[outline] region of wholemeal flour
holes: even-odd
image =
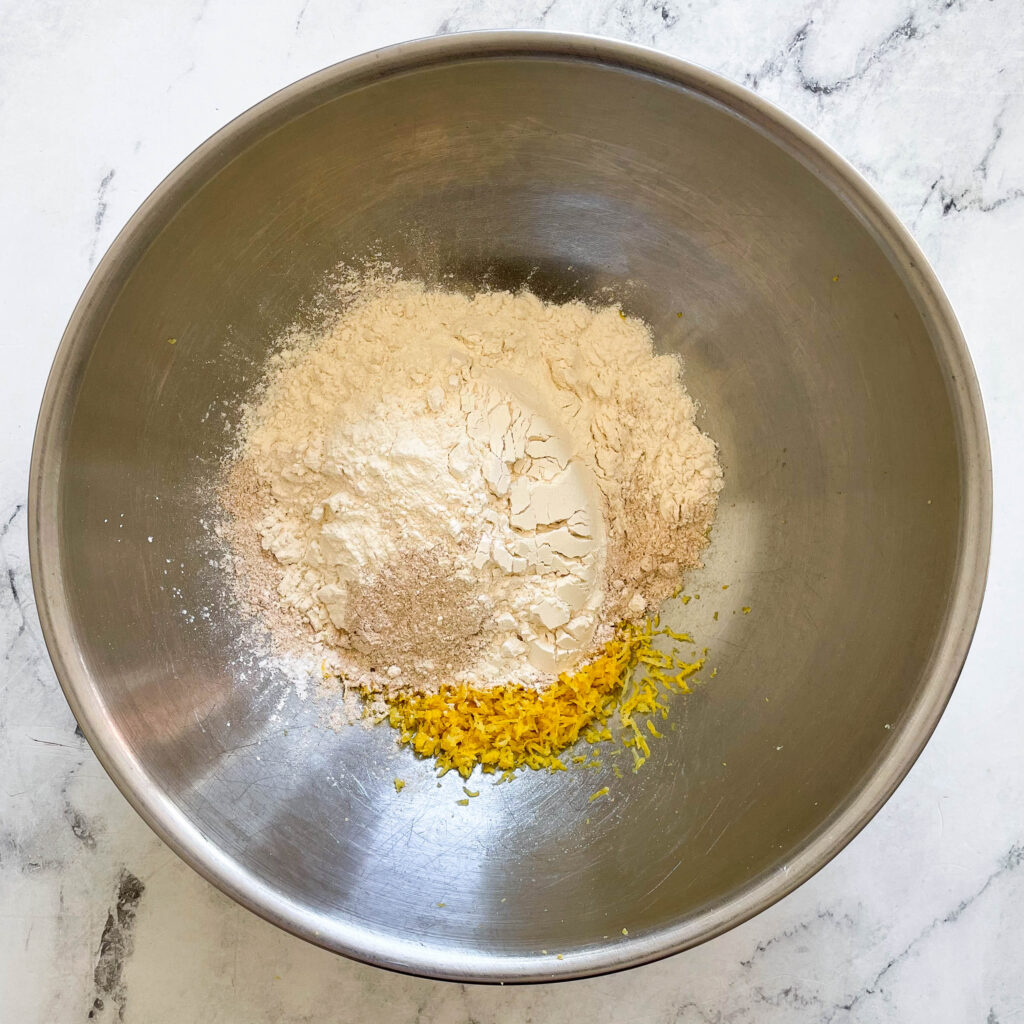
[[[541,685],[590,656],[620,620],[637,620],[671,594],[704,549],[723,480],[714,442],[699,431],[675,358],[655,355],[648,328],[614,308],[594,309],[581,303],[547,304],[528,293],[461,294],[430,290],[418,282],[370,281],[321,336],[295,338],[271,360],[262,395],[246,412],[237,455],[229,468],[224,499],[248,590],[286,644],[318,644],[326,672],[361,686],[430,690],[445,682]]]

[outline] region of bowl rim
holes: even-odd
[[[234,118],[179,163],[144,201],[115,239],[90,278],[63,334],[44,390],[32,448],[28,503],[30,569],[44,641],[67,701],[101,764],[135,810],[178,856],[226,894],[265,919],[310,942],[356,960],[418,976],[465,982],[537,982],[586,977],[649,963],[702,943],[755,916],[794,890],[836,856],[874,816],[905,777],[937,725],[963,667],[980,614],[988,566],[992,513],[991,456],[981,393],[962,332],[933,271],[906,228],[859,173],[802,124],[747,89],[699,66],[642,46],[596,36],[532,30],[457,33],[399,43],[344,60],[286,86]],[[788,152],[826,184],[860,220],[900,274],[930,331],[937,360],[950,377],[947,388],[956,426],[963,491],[959,549],[950,600],[915,703],[895,732],[887,751],[818,831],[805,839],[785,865],[752,881],[727,900],[688,919],[602,947],[563,952],[563,959],[545,956],[507,956],[458,951],[374,933],[369,929],[298,906],[225,855],[154,782],[112,726],[77,644],[64,590],[58,521],[61,453],[70,421],[68,396],[83,373],[90,350],[89,340],[134,263],[133,254],[143,251],[192,189],[203,185],[226,150],[237,154],[283,112],[296,117],[302,106],[401,73],[449,63],[509,57],[550,58],[588,62],[645,74],[695,94],[733,113]]]

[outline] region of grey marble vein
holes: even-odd
[[[989,180],[989,164],[1004,135],[1004,122],[1011,103],[1007,101],[996,116],[992,130],[990,140],[971,174],[972,181],[969,185],[958,189],[950,185],[942,175],[932,182],[922,203],[919,213],[931,202],[937,202],[943,216],[971,211],[989,213],[1008,203],[1024,198],[1024,186],[1018,185],[1003,186],[994,196],[987,195]]]
[[[760,68],[745,77],[745,84],[756,90],[765,78],[783,75],[789,68],[794,72],[801,88],[815,96],[828,97],[847,88],[880,62],[898,56],[904,45],[940,27],[937,20],[928,28],[921,28],[916,12],[911,12],[890,30],[879,43],[858,53],[855,70],[845,75],[827,80],[808,73],[804,66],[804,53],[810,36],[814,30],[815,23],[813,19],[802,24],[784,46],[779,54],[762,64]],[[947,9],[953,4],[943,3]]]
[[[123,975],[126,962],[134,950],[133,936],[137,911],[146,886],[125,867],[119,874],[114,905],[110,909],[100,938],[93,977],[96,990],[86,1016],[91,1020],[101,1021],[114,1019],[115,1012],[117,1021],[124,1021],[127,1002],[127,991],[123,981]]]
[[[884,991],[890,974],[906,962],[908,957],[938,929],[955,924],[967,910],[971,908],[995,886],[1008,875],[1018,870],[1024,862],[1024,845],[1016,842],[1001,859],[997,867],[974,892],[960,900],[955,907],[940,918],[935,919],[906,945],[886,961],[869,983],[859,990],[847,1001],[836,1006],[835,1011],[825,1018],[825,1024],[829,1024],[841,1014],[848,1014],[867,999]]]
[[[311,0],[304,0],[304,1],[297,14],[294,25],[294,31],[296,34],[300,31],[302,24],[310,5]]]
[[[108,207],[107,194],[116,173],[114,168],[110,168],[103,176],[96,191],[96,202],[93,220],[93,231],[92,240],[89,252],[89,266],[95,265],[97,252]]]
[[[839,915],[831,909],[820,910],[810,921],[801,921],[792,927],[781,930],[764,941],[758,942],[749,956],[739,961],[741,968],[750,969],[765,954],[780,943],[792,941],[806,941],[812,937],[810,933],[819,930],[823,923],[835,928],[848,929],[856,927],[856,919],[849,913]]]

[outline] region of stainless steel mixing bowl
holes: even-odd
[[[909,235],[858,176],[808,132],[748,92],[696,67],[632,46],[583,37],[501,32],[413,42],[349,61],[286,88],[232,122],[180,165],[135,214],[93,276],[60,345],[42,405],[31,474],[31,558],[41,620],[57,673],[88,740],[124,794],[168,844],[217,886],[268,919],[322,946],[383,966],[455,980],[531,980],[584,975],[641,963],[707,939],[762,909],[813,874],[867,822],[905,774],[937,722],[965,658],[982,597],[990,530],[990,467],[982,405],[967,351],[947,302]],[[245,633],[226,598],[208,497],[241,400],[250,394],[272,341],[296,317],[316,318],[310,301],[338,261],[383,251],[411,273],[462,288],[528,285],[543,297],[614,297],[650,323],[662,350],[680,353],[707,431],[720,442],[727,483],[707,567],[686,582],[701,598],[671,612],[708,646],[718,675],[673,708],[677,723],[639,774],[578,770],[490,785],[463,808],[461,782],[396,749],[388,729],[323,730],[315,699],[300,700],[280,667],[236,656]],[[605,784],[610,798],[587,802]]]

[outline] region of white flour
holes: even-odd
[[[426,290],[417,283],[393,282],[368,289],[322,337],[299,342],[273,359],[262,399],[249,411],[227,501],[238,531],[255,529],[276,564],[279,602],[307,623],[332,654],[326,668],[353,681],[430,688],[447,679],[487,685],[540,682],[586,658],[621,618],[637,618],[677,587],[683,569],[698,563],[723,482],[714,444],[693,425],[694,410],[672,358],[655,356],[647,328],[612,308],[595,311],[579,303],[548,306],[529,294],[487,293],[472,297]]]

